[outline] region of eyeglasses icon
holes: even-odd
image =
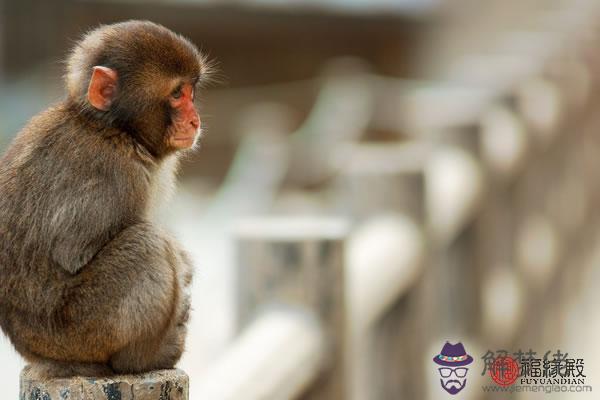
[[[438,368],[440,375],[444,378],[449,378],[453,373],[459,378],[463,378],[467,375],[468,369],[469,368]]]

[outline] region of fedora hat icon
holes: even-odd
[[[443,347],[440,353],[433,358],[433,361],[438,364],[443,366],[452,367],[464,366],[469,364],[473,362],[473,358],[467,354],[465,349],[462,343],[460,342],[453,344],[446,342]]]

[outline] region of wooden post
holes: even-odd
[[[269,217],[243,220],[237,227],[238,309],[238,325],[240,329],[246,327],[258,312],[273,304],[293,305],[312,312],[317,318],[324,332],[326,349],[323,355],[323,370],[317,381],[303,398],[340,400],[347,398],[344,394],[344,373],[343,350],[345,342],[344,297],[344,245],[348,227],[343,219],[296,217]]]
[[[160,370],[138,375],[124,375],[105,378],[81,377],[54,379],[39,379],[32,374],[31,368],[27,365],[21,373],[20,392],[20,400],[188,400],[189,394],[189,379],[186,373],[178,369],[166,370]]]
[[[477,222],[478,247],[477,251],[479,267],[481,271],[481,335],[485,338],[488,348],[508,348],[513,344],[522,322],[523,290],[513,258],[517,220],[515,212],[514,195],[515,182],[523,175],[531,150],[531,141],[523,120],[513,109],[514,97],[506,96],[501,98],[481,116],[480,127],[480,149],[483,169],[486,182],[486,191]]]
[[[485,177],[480,165],[479,147],[480,131],[478,124],[474,121],[470,124],[438,130],[432,138],[437,142],[436,149],[429,161],[426,174],[427,225],[432,243],[432,268],[427,271],[431,274],[424,279],[434,283],[431,293],[436,295],[437,301],[432,310],[437,326],[433,327],[444,340],[469,337],[477,334],[481,315],[480,304],[480,278],[481,270],[476,252],[479,248],[480,239],[477,233],[476,222],[485,192]]]
[[[353,234],[348,247],[348,289],[349,327],[348,356],[349,388],[348,399],[423,398],[423,369],[419,365],[428,333],[425,329],[428,315],[421,310],[427,309],[429,298],[424,291],[423,272],[425,247],[422,229],[424,218],[424,168],[431,147],[425,142],[409,142],[396,144],[354,144],[342,149],[335,157],[336,167],[340,172],[336,182],[337,195],[336,202],[345,213],[362,222]],[[413,360],[413,368],[406,368],[405,359]]]

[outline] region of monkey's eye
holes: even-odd
[[[182,97],[183,93],[182,90],[182,86],[180,86],[171,93],[171,95],[174,99],[178,99]]]

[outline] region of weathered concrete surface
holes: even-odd
[[[107,378],[79,377],[43,380],[34,378],[28,365],[21,373],[20,388],[20,400],[188,400],[189,394],[189,379],[186,373],[178,369],[153,371],[145,374],[115,376]]]

